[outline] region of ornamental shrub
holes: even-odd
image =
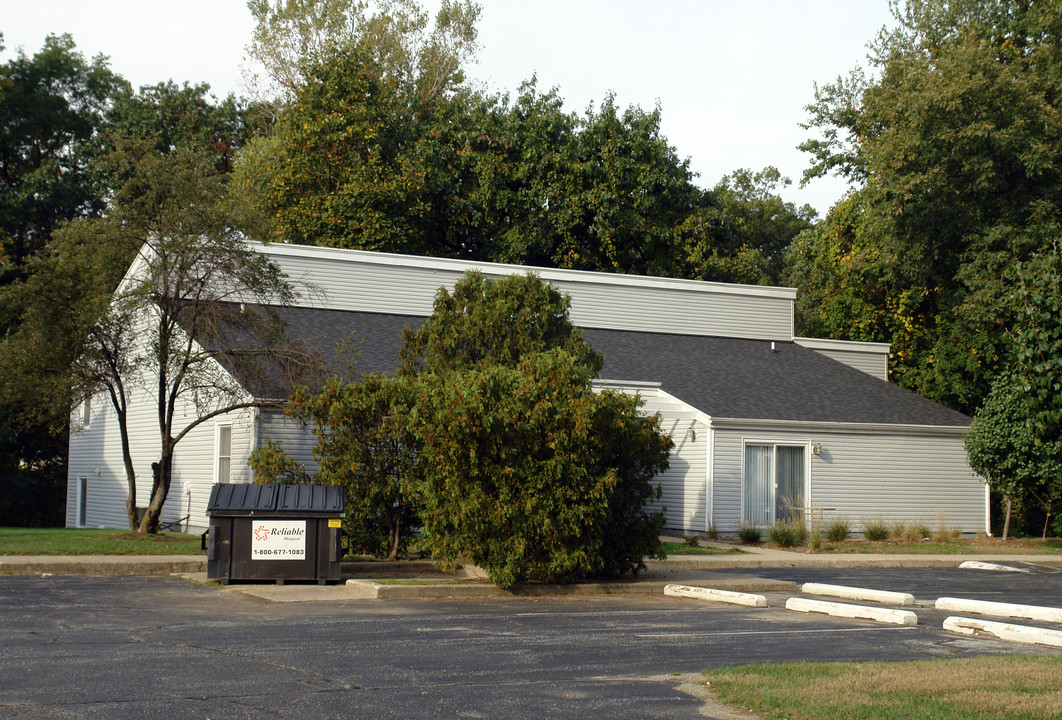
[[[850,525],[848,519],[844,517],[838,517],[833,519],[827,527],[825,534],[827,540],[831,542],[842,542],[846,540],[850,533]]]
[[[515,368],[493,364],[466,371],[421,376],[411,426],[418,437],[422,453],[416,497],[421,507],[426,537],[436,557],[451,563],[462,557],[485,569],[492,581],[504,588],[521,581],[562,582],[589,575],[616,574],[643,569],[643,558],[658,553],[664,514],[646,507],[660,492],[649,480],[666,466],[672,441],[660,432],[656,418],[639,417],[636,399],[609,392],[594,394],[585,368],[563,349],[529,355]]]
[[[505,587],[521,581],[562,582],[585,576],[619,574],[644,569],[644,558],[660,553],[659,535],[665,520],[653,476],[667,468],[672,441],[660,429],[658,416],[641,417],[639,399],[611,391],[595,392],[592,383],[604,361],[582,338],[567,316],[570,299],[532,274],[491,279],[469,272],[451,290],[439,290],[432,315],[418,331],[407,331],[399,375],[410,379],[415,389],[407,422],[421,453],[414,493],[421,510],[426,546],[443,561],[466,559],[484,568],[493,582]]]

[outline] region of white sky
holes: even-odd
[[[469,74],[493,90],[515,92],[521,82],[537,72],[540,91],[557,86],[569,110],[581,111],[613,90],[619,106],[662,107],[662,131],[707,188],[735,169],[774,165],[795,182],[782,195],[797,204],[809,203],[823,214],[846,191],[843,182],[832,178],[816,180],[803,190],[796,188],[809,158],[794,147],[808,136],[798,125],[807,118],[804,107],[813,100],[814,83],[827,83],[865,61],[866,45],[891,18],[886,0],[637,0],[481,0],[480,58]],[[4,62],[21,45],[29,56],[38,51],[47,33],[70,33],[85,56],[109,55],[112,68],[136,86],[169,80],[209,83],[216,94],[246,94],[242,75],[253,22],[244,0],[35,0],[8,7],[0,26],[4,39]]]

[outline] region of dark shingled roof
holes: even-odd
[[[663,390],[713,417],[726,418],[950,426],[967,426],[971,420],[964,415],[793,342],[775,342],[773,352],[771,341],[592,329],[585,329],[582,336],[606,358],[601,377],[612,380],[660,382]]]
[[[770,341],[595,329],[583,329],[583,337],[605,357],[602,379],[660,383],[663,390],[713,417],[726,418],[945,426],[967,426],[971,420],[966,416],[792,342],[776,342],[772,353]],[[279,308],[290,337],[302,339],[319,349],[331,367],[343,361],[336,349],[345,343],[358,352],[355,368],[360,373],[393,371],[403,344],[403,327],[418,328],[426,319],[422,317],[306,308]],[[255,392],[276,397],[287,395],[281,386]]]

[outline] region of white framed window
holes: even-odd
[[[794,520],[803,521],[808,503],[810,475],[810,446],[806,443],[765,442],[748,440],[743,443],[743,521],[750,525],[765,527],[780,521]]]
[[[82,428],[87,430],[90,426],[91,418],[91,396],[86,396],[83,401],[81,410],[82,420]]]
[[[214,483],[229,483],[231,475],[232,447],[232,424],[217,424],[215,428],[215,456]]]

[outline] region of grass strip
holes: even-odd
[[[1062,716],[1062,687],[1058,680],[1062,672],[1062,655],[961,658],[893,663],[791,663],[734,667],[703,671],[712,690],[721,702],[762,714],[768,720],[925,720],[1056,720]]]
[[[22,528],[0,527],[0,555],[201,555],[200,537],[196,535],[170,532],[144,536],[112,529],[38,528]]]

